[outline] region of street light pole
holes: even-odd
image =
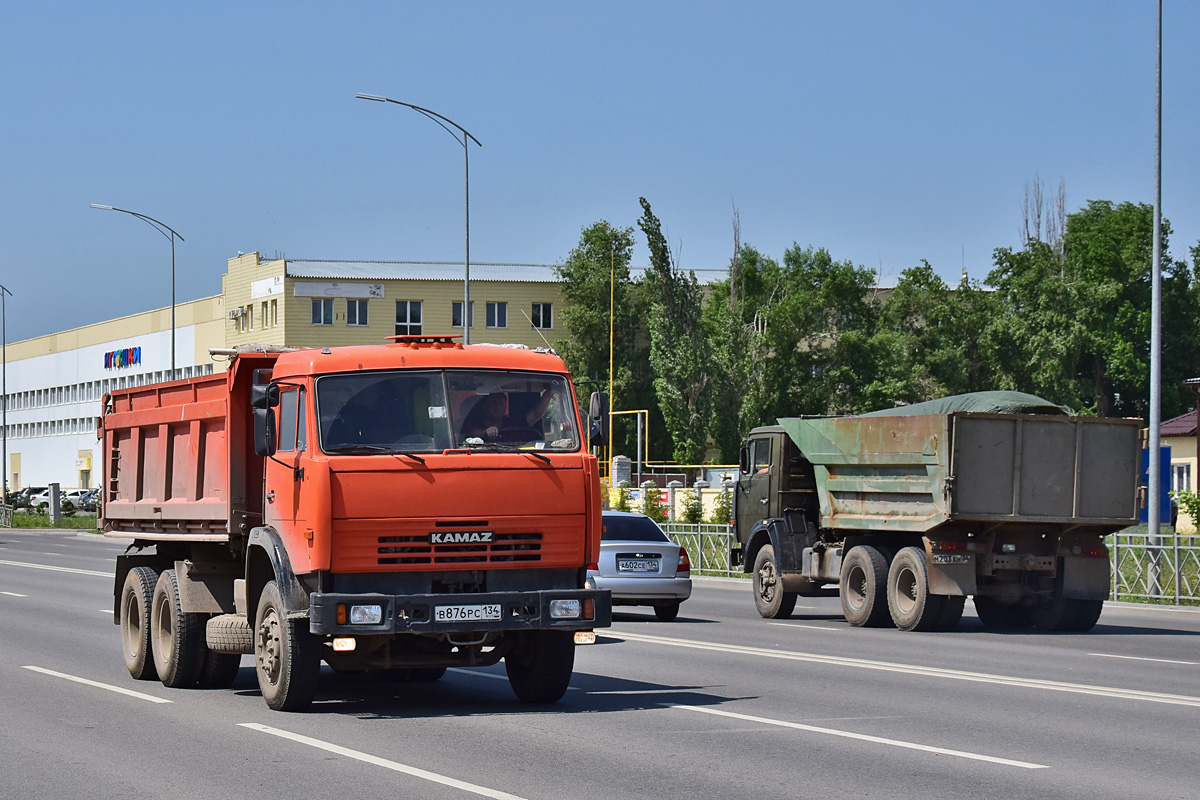
[[[175,258],[175,238],[185,242],[183,237],[164,223],[151,217],[134,211],[94,203],[89,206],[96,209],[115,211],[128,214],[142,220],[170,240],[171,244],[171,380],[176,379],[176,281]]]
[[[7,400],[6,377],[6,312],[5,297],[13,294],[5,287],[0,284],[0,403],[2,403],[0,414],[0,432],[2,432],[3,442],[0,458],[3,463],[3,504],[8,505],[7,477],[9,469],[7,458]]]
[[[465,208],[465,250],[464,299],[462,317],[464,332],[464,343],[470,343],[470,325],[472,318],[470,311],[469,204],[469,142],[473,142],[478,146],[482,146],[480,142],[464,128],[441,114],[413,104],[381,96],[357,93],[355,98],[380,102],[387,102],[411,108],[429,118],[446,130],[464,148]],[[454,127],[462,134],[461,138],[450,129],[447,124]]]

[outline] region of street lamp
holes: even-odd
[[[5,297],[13,294],[5,287],[0,284],[0,404],[0,418],[0,432],[2,432],[3,442],[0,458],[3,463],[3,504],[7,505],[8,501],[7,482],[8,467],[7,454],[7,400],[6,377],[6,316]]]
[[[462,317],[464,332],[464,343],[470,343],[470,324],[471,320],[470,305],[469,215],[469,142],[473,141],[477,146],[482,146],[478,140],[461,126],[446,117],[428,109],[408,103],[380,96],[358,93],[355,98],[380,102],[387,102],[411,108],[429,118],[446,130],[464,149],[465,187],[465,253],[464,298]],[[461,133],[461,137],[449,128],[447,124],[451,125]]]
[[[95,209],[115,211],[131,215],[147,223],[171,242],[171,277],[172,281],[171,292],[171,379],[174,380],[176,376],[176,288],[175,265],[175,237],[184,242],[184,238],[171,228],[161,221],[137,212],[105,205],[92,203],[90,207]]]

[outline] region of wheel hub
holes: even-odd
[[[279,619],[273,608],[264,617],[259,626],[258,633],[257,661],[259,670],[266,676],[272,685],[278,682],[282,658],[280,650]]]

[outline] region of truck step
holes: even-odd
[[[237,614],[222,614],[210,618],[206,624],[206,644],[210,650],[218,653],[239,654],[253,654],[253,638],[251,626],[245,616]]]

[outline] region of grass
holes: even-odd
[[[13,515],[13,521],[12,528],[17,529],[60,529],[93,531],[97,530],[97,518],[95,514],[80,514],[69,516],[63,516],[58,523],[51,523],[49,514],[19,511]]]

